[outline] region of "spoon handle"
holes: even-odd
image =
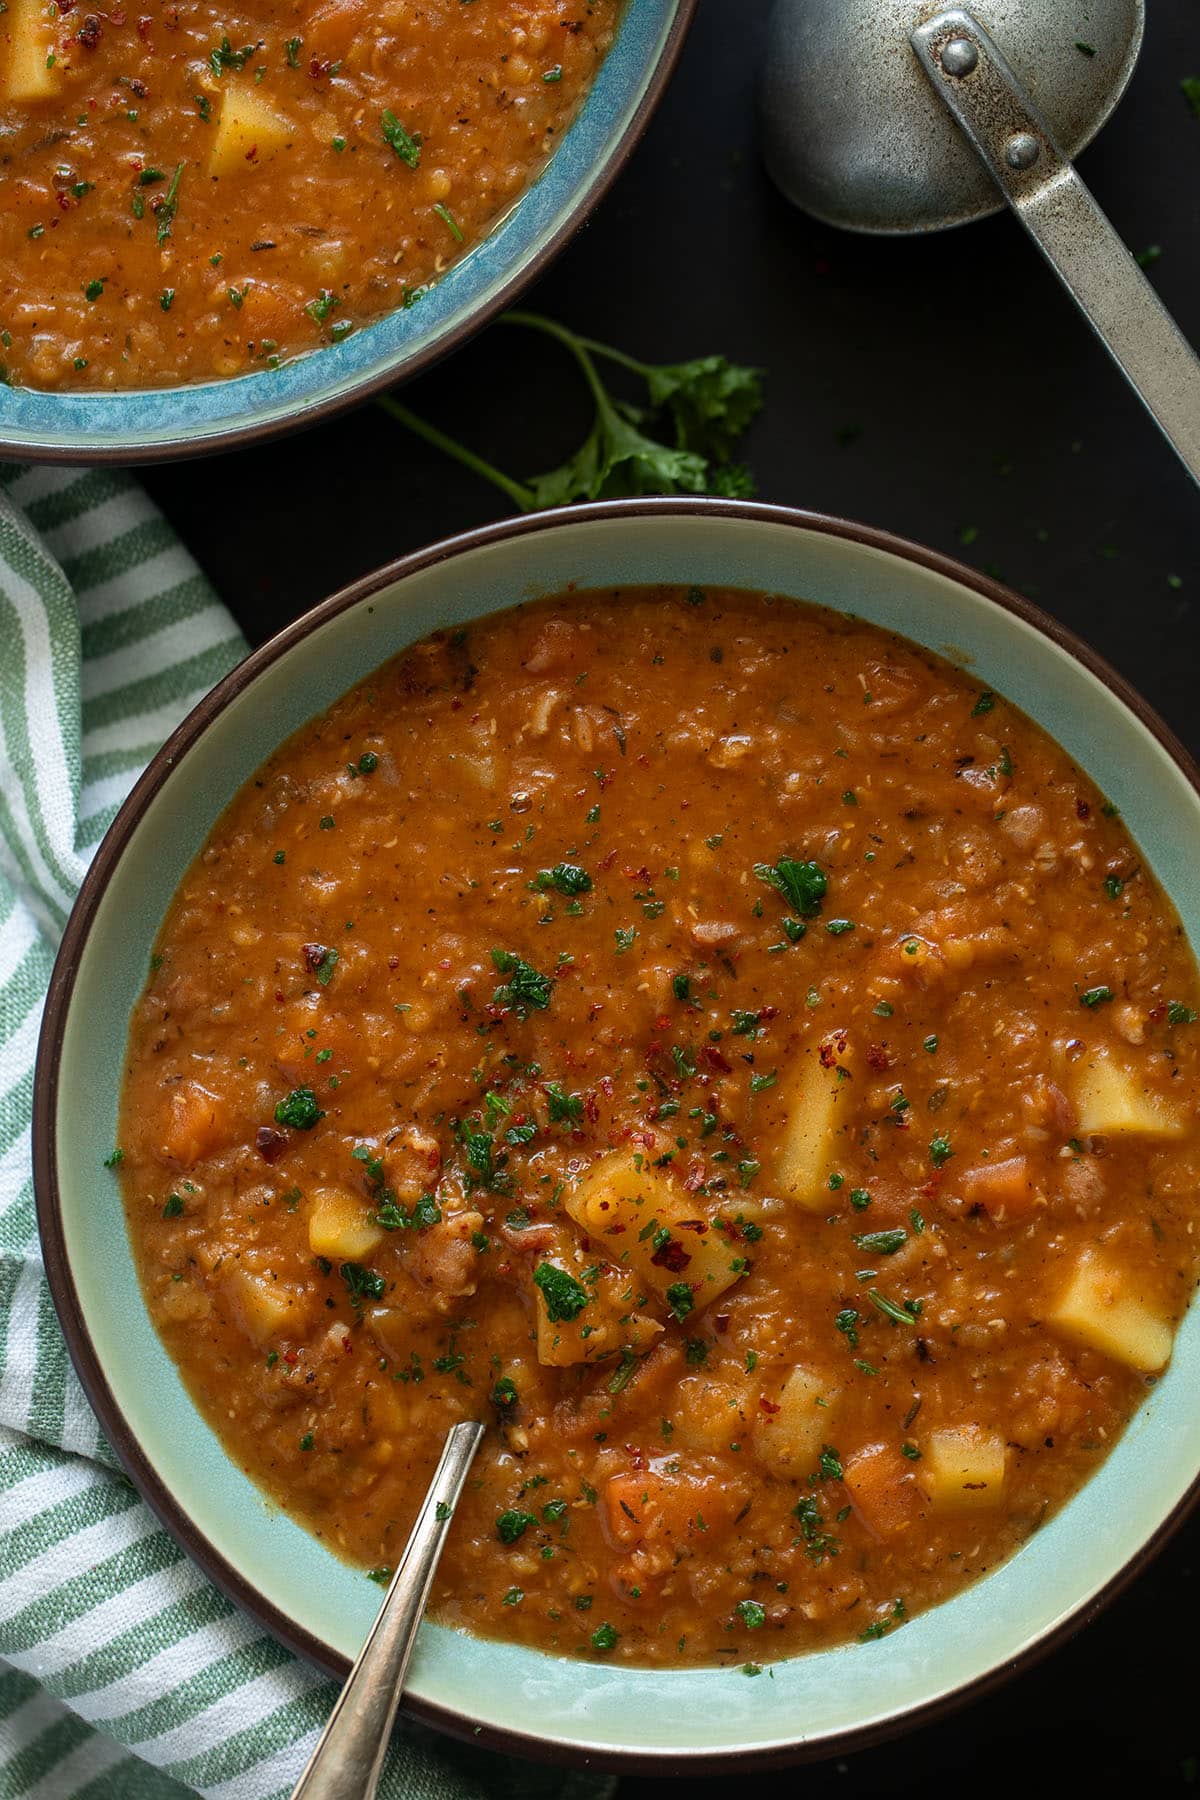
[[[293,1794],[293,1800],[372,1800],[400,1699],[407,1667],[451,1518],[484,1431],[483,1424],[462,1421],[450,1430],[434,1476],[376,1620]]]
[[[911,43],[931,83],[973,145],[1012,208],[1072,296],[1194,479],[1200,483],[1200,361],[1088,190],[992,38],[968,9],[952,8],[926,21],[912,32]]]

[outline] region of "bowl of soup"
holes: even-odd
[[[204,1569],[283,1640],[339,1674],[360,1648],[450,1422],[480,1417],[489,1430],[451,1532],[405,1696],[414,1713],[447,1729],[547,1755],[661,1769],[818,1755],[930,1715],[1046,1649],[1133,1572],[1193,1500],[1200,1459],[1195,1231],[1200,1155],[1199,792],[1187,755],[1114,673],[1023,600],[938,555],[859,526],[746,502],[653,499],[592,506],[493,526],[402,561],[328,601],[247,659],[184,723],[135,788],[95,859],[68,928],[46,1011],[36,1084],[36,1188],[49,1279],[74,1359],[103,1426],[148,1500]]]
[[[130,461],[223,448],[326,416],[423,368],[483,323],[532,279],[599,200],[645,127],[679,53],[695,0],[594,0],[576,7],[559,0],[394,0],[382,9],[354,0],[169,10],[156,19],[41,0],[11,0],[0,17],[0,130],[5,138],[5,207],[0,223],[0,450],[17,458]]]

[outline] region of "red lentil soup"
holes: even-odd
[[[448,1543],[433,1606],[443,1622],[565,1653],[646,1664],[750,1662],[892,1630],[1002,1561],[1095,1470],[1159,1372],[1196,1279],[1198,973],[1178,920],[1114,811],[1053,741],[1004,699],[920,647],[825,610],[746,592],[642,589],[551,597],[410,647],[286,743],[224,814],[172,902],[131,1027],[119,1166],[146,1302],[199,1407],[242,1467],[333,1550],[381,1576],[396,1562],[449,1423],[480,1416],[490,1427]]]
[[[415,299],[517,199],[564,131],[614,35],[620,0],[252,0],[89,12],[86,0],[9,0],[0,17],[0,154],[6,203],[0,213],[0,362],[8,382],[40,388],[133,388],[237,375],[318,346]]]

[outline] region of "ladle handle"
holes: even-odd
[[[483,1425],[465,1421],[450,1429],[439,1463],[405,1549],[371,1631],[295,1790],[291,1800],[372,1800],[386,1751],[418,1625],[424,1612],[446,1531],[483,1433]]]
[[[1200,361],[1064,153],[993,39],[968,10],[954,7],[925,22],[911,34],[911,43],[930,81],[972,143],[1011,206],[1196,481],[1200,483]]]

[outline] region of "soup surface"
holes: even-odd
[[[1093,1472],[1162,1366],[1196,1278],[1198,981],[1179,923],[1114,811],[1044,732],[956,667],[868,625],[770,596],[690,589],[568,594],[503,613],[410,647],[283,746],[232,804],[179,888],[131,1026],[119,1167],[147,1304],[200,1407],[239,1463],[310,1529],[381,1578],[401,1550],[449,1422],[474,1415],[490,1426],[440,1570],[434,1608],[442,1621],[564,1652],[644,1663],[747,1662],[892,1630],[1004,1559]]]
[[[8,382],[39,387],[138,388],[244,373],[322,344],[420,297],[424,287],[482,235],[539,170],[574,112],[614,34],[620,0],[250,0],[91,13],[83,0],[9,0],[0,17],[0,156],[6,202],[0,214],[0,368]]]

